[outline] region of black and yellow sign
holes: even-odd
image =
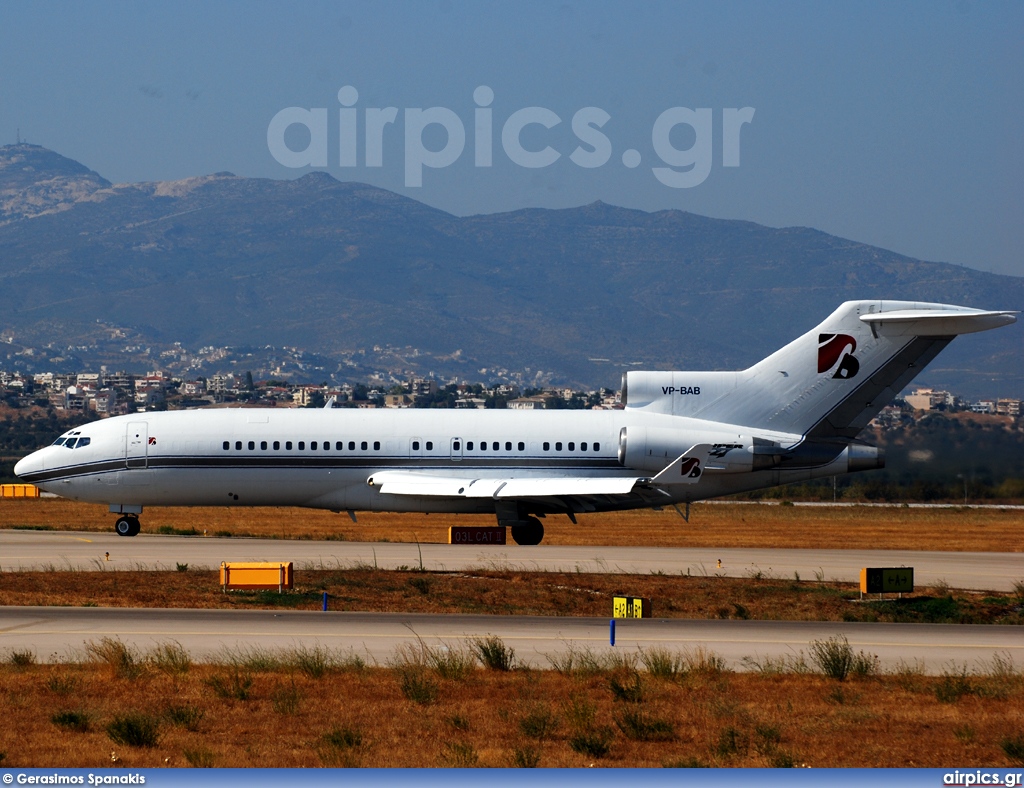
[[[901,567],[897,568],[862,568],[860,576],[860,589],[862,593],[907,593],[913,591],[914,579],[914,571],[912,567]]]
[[[627,596],[613,596],[613,618],[645,618],[651,616],[651,599]]]

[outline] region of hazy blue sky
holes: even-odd
[[[486,213],[530,206],[567,207],[597,200],[647,210],[674,208],[779,226],[809,226],[925,259],[955,262],[984,270],[1024,275],[1024,152],[1024,4],[965,0],[912,3],[459,2],[247,3],[17,3],[0,1],[0,144],[22,137],[68,155],[116,182],[172,179],[227,170],[243,175],[290,179],[306,171],[280,165],[267,145],[270,122],[285,107],[326,108],[328,171],[336,177],[371,182],[458,214]],[[406,140],[414,109],[449,109],[467,132],[464,150],[452,165],[422,170],[423,186],[408,186]],[[513,112],[543,106],[561,122],[550,128],[528,124],[517,137],[522,150],[560,154],[551,165],[530,168],[505,150],[502,133]],[[666,145],[683,152],[694,146],[711,168],[698,184],[680,189],[661,183],[651,168],[666,168]],[[359,133],[356,166],[342,168],[339,89],[354,86]],[[474,90],[491,88],[492,167],[477,166]],[[366,108],[396,107],[396,121],[384,128],[380,168],[366,165]],[[673,107],[710,109],[710,135],[679,122],[662,127],[660,149],[652,137],[658,117]],[[572,125],[575,112],[596,107],[610,116],[598,130],[608,150],[582,144]],[[739,166],[724,166],[727,109],[754,108],[752,120],[739,128]],[[435,124],[421,135],[426,148],[440,150],[452,140]],[[293,150],[306,148],[310,132],[293,124],[282,137]],[[569,157],[577,147],[583,155],[584,167]]]

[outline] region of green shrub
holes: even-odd
[[[290,662],[299,671],[311,679],[320,679],[334,668],[334,661],[330,653],[324,646],[318,644],[311,648],[300,646],[293,653]]]
[[[165,715],[169,722],[177,727],[181,727],[193,732],[198,730],[200,722],[204,716],[205,712],[197,707],[185,704],[187,705],[169,705],[165,711]]]
[[[603,728],[580,731],[571,736],[568,743],[575,752],[594,758],[603,758],[609,753],[614,734],[610,728],[602,727]]]
[[[251,689],[254,682],[253,676],[247,671],[235,665],[228,672],[214,674],[205,681],[220,698],[248,701],[251,697]]]
[[[293,681],[287,685],[278,685],[272,690],[271,695],[272,708],[278,713],[289,715],[297,713],[302,699],[301,694]]]
[[[491,636],[473,641],[473,647],[482,664],[489,670],[504,671],[509,671],[513,669],[515,662],[515,654],[514,649],[507,647],[499,637]]]
[[[350,768],[359,765],[359,756],[358,751],[363,743],[363,735],[358,728],[336,727],[322,735],[316,744],[316,750],[321,760],[326,766]]]
[[[467,742],[463,742],[455,741],[446,743],[443,751],[441,755],[441,761],[443,765],[455,768],[469,768],[477,766],[479,758],[477,753],[473,746]]]
[[[420,705],[431,705],[436,701],[439,691],[439,685],[429,677],[424,670],[411,666],[399,670],[399,678],[401,690],[404,696],[409,700]]]
[[[559,719],[547,704],[538,704],[519,720],[519,728],[524,736],[541,741],[551,736],[559,725]]]
[[[854,654],[845,636],[838,635],[822,640],[815,640],[810,643],[810,649],[812,658],[824,675],[842,682],[849,674],[853,668]]]
[[[530,745],[514,749],[512,753],[512,766],[519,768],[538,768],[540,760],[540,753],[538,749]]]
[[[1000,743],[1000,747],[1013,764],[1024,766],[1024,735],[1018,733],[1016,736],[1003,738]]]
[[[689,666],[682,655],[670,651],[663,647],[655,647],[648,650],[640,650],[640,660],[649,674],[657,678],[672,681],[677,681],[686,675],[689,670]]]
[[[139,655],[138,651],[115,638],[105,637],[98,642],[89,642],[86,647],[86,651],[94,661],[108,665],[116,677],[131,680],[136,679],[143,675],[146,669],[145,660]]]
[[[644,700],[645,688],[642,678],[639,673],[634,671],[627,680],[620,682],[616,676],[609,676],[608,681],[609,688],[615,700],[630,703],[642,703]]]
[[[724,729],[720,732],[719,739],[715,749],[716,754],[720,756],[727,756],[739,754],[746,752],[749,744],[746,735],[734,727],[731,726]]]
[[[939,681],[934,688],[937,700],[944,703],[956,703],[965,695],[973,693],[974,689],[969,678],[966,665],[957,667],[955,664],[944,670]]]
[[[149,660],[158,669],[168,675],[179,676],[187,674],[191,668],[192,664],[191,658],[187,651],[178,643],[166,643],[158,646],[150,653]]]
[[[214,754],[209,750],[205,748],[198,748],[196,749],[187,749],[183,750],[183,756],[191,767],[196,768],[213,768],[215,759]]]
[[[134,747],[140,747],[151,748],[157,745],[159,738],[159,719],[143,714],[130,714],[123,716],[117,716],[106,728],[109,738],[117,744]]]
[[[627,738],[637,741],[669,741],[675,738],[675,728],[669,721],[652,717],[639,709],[629,709],[615,716],[615,723]]]
[[[26,668],[36,663],[36,656],[34,652],[26,649],[27,650],[12,650],[7,659],[8,664],[17,668]]]
[[[79,732],[88,732],[90,723],[90,715],[84,712],[78,711],[60,711],[51,716],[51,722],[56,725],[63,728]]]
[[[79,677],[71,673],[54,673],[49,676],[46,683],[47,688],[52,692],[58,695],[65,696],[70,695],[77,692],[81,682]]]

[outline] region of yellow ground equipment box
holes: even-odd
[[[293,562],[265,562],[257,563],[221,562],[220,577],[223,590],[270,590],[277,589],[281,592],[293,589]]]
[[[5,498],[40,498],[40,492],[38,488],[30,484],[4,484],[0,486],[0,497]]]
[[[627,596],[613,596],[613,618],[644,618],[651,617],[651,599]]]
[[[862,568],[860,574],[860,587],[861,593],[908,593],[913,591],[914,581],[914,571],[912,567],[901,567],[897,568]]]
[[[449,544],[486,545],[506,545],[506,528],[502,526],[450,526],[449,531]]]

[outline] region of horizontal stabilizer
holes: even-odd
[[[437,497],[491,498],[499,499],[574,496],[621,495],[629,494],[635,485],[647,478],[634,476],[620,477],[570,477],[472,478],[445,476],[399,471],[385,471],[369,476],[368,484],[379,489],[382,494]]]
[[[690,484],[698,482],[704,471],[711,448],[711,444],[697,444],[689,449],[655,476],[650,483],[657,485],[667,485]]]
[[[871,325],[873,329],[886,336],[950,336],[977,332],[999,327],[1016,322],[1016,311],[987,311],[962,308],[948,309],[909,309],[860,315],[860,320]]]

